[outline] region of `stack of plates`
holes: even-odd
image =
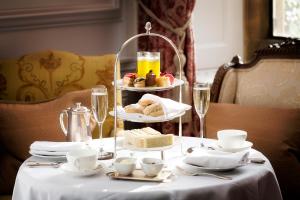
[[[66,153],[68,152],[58,152],[44,151],[30,150],[29,153],[33,156],[44,158],[60,159],[62,159],[66,158]]]
[[[33,156],[39,157],[41,158],[60,159],[65,159],[66,157],[67,152],[68,152],[75,149],[81,148],[85,145],[83,143],[79,142],[55,142],[41,141],[37,141],[31,144],[29,153]]]

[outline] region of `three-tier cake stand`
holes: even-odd
[[[161,38],[168,42],[174,50],[178,58],[179,64],[179,79],[177,80],[178,84],[175,85],[180,87],[179,88],[179,103],[182,103],[182,84],[183,86],[184,82],[182,79],[182,65],[181,63],[179,51],[174,43],[168,38],[167,37],[160,34],[150,32],[151,28],[151,23],[147,22],[145,26],[146,32],[144,33],[138,34],[133,36],[124,42],[116,55],[116,57],[114,67],[114,84],[113,82],[114,88],[114,108],[113,112],[114,120],[114,156],[116,159],[117,151],[117,122],[118,118],[117,103],[117,90],[129,90],[138,92],[142,90],[131,88],[122,87],[116,82],[118,82],[117,77],[118,77],[117,72],[118,65],[122,51],[127,47],[129,43],[138,38],[148,36]],[[179,118],[179,133],[178,133],[180,145],[181,145],[181,152],[182,150],[181,138],[182,136],[182,121],[181,117],[186,113],[184,112],[183,112],[177,116],[175,116]],[[167,90],[171,88],[145,88],[141,91],[145,92],[150,91],[148,92]],[[163,150],[161,150],[161,155],[163,159]],[[131,121],[130,119],[126,119],[126,120]],[[147,121],[144,122],[147,123]]]

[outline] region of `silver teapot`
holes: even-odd
[[[89,109],[87,107],[81,106],[81,103],[77,103],[72,107],[68,108],[62,111],[59,118],[61,127],[65,135],[66,135],[67,141],[76,142],[84,142],[89,140],[92,138],[91,133],[91,128],[90,121],[91,113]],[[67,129],[64,123],[64,116],[68,117],[67,118]]]

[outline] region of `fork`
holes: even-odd
[[[26,166],[31,167],[31,168],[34,167],[51,167],[58,168],[62,162],[42,162],[28,161],[27,163],[26,161]]]
[[[184,175],[191,176],[209,176],[214,177],[219,179],[228,180],[232,180],[232,178],[227,176],[212,174],[214,173],[200,172],[188,172],[180,167],[178,166],[176,166],[178,170],[182,172]]]

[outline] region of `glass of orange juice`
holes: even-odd
[[[160,77],[160,52],[149,52],[148,65],[148,73],[151,69],[152,71],[156,76],[156,77]]]
[[[141,77],[146,78],[146,74],[148,73],[150,69],[149,68],[149,52],[141,51],[142,52],[137,52],[137,71],[138,77]]]

